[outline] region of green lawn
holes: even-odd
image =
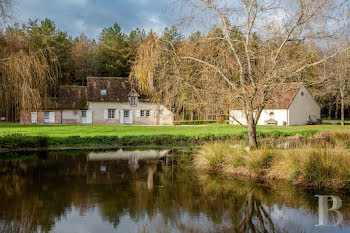
[[[214,135],[218,136],[225,135],[238,135],[245,131],[241,126],[227,125],[210,124],[212,125],[192,126],[101,126],[67,126],[63,125],[57,126],[44,126],[22,125],[0,125],[0,136],[5,136],[11,134],[18,134],[32,136],[64,137],[73,136],[89,137],[94,136],[116,136],[120,137],[127,136],[156,135],[174,135],[197,136]],[[345,130],[350,130],[350,125],[343,126],[331,125],[318,125],[314,126],[290,126],[286,127],[270,126],[258,126],[258,132],[265,133],[274,132],[278,131],[288,133],[295,134],[299,132],[311,130],[322,131]]]

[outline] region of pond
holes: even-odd
[[[202,174],[193,170],[191,166],[191,151],[183,149],[146,149],[121,149],[113,151],[58,151],[27,153],[7,154],[0,155],[0,232],[56,232],[60,233],[89,232],[123,232],[251,232],[350,232],[350,197],[345,193],[338,193],[334,191],[322,191],[314,190],[304,191],[288,185],[277,185],[271,186]],[[338,211],[327,211],[334,199],[328,198],[328,206],[322,208],[320,198],[314,195],[335,195],[334,200],[338,200]]]

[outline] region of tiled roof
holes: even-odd
[[[295,83],[286,83],[278,85],[274,90],[271,96],[270,100],[268,100],[267,105],[266,103],[265,109],[288,109],[300,89],[303,85],[303,83],[299,82]],[[232,106],[234,110],[235,109],[240,109],[240,107],[236,106]],[[257,100],[256,102],[261,102]]]
[[[59,109],[63,109],[61,110],[68,109],[86,109],[88,108],[87,101],[87,90],[86,86],[60,86],[59,91],[59,96],[58,101]]]
[[[87,86],[76,86],[64,85],[59,87],[59,93],[57,98],[48,98],[43,100],[41,104],[41,109],[46,110],[68,110],[72,109],[76,110],[81,109],[88,109],[88,101],[95,102],[128,102],[129,95],[139,97],[139,101],[148,102],[150,101],[146,95],[140,94],[134,89],[127,78],[119,77],[87,77]],[[106,95],[102,95],[100,90],[106,90]]]
[[[117,77],[87,77],[87,89],[88,101],[97,102],[105,102],[103,101],[112,102],[128,102],[128,96],[132,89],[131,85],[127,78]],[[106,90],[106,95],[102,95],[100,90]]]
[[[267,103],[265,107],[265,109],[288,109],[300,89],[303,85],[303,83],[298,82],[300,83],[285,83],[278,86],[274,91],[271,98]]]

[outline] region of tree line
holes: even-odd
[[[49,65],[57,62],[59,71],[56,75],[57,84],[64,85],[84,85],[86,82],[86,77],[90,75],[99,76],[107,76],[128,77],[135,52],[138,47],[147,37],[145,30],[136,29],[131,31],[129,35],[125,34],[117,23],[110,27],[104,28],[101,32],[97,40],[89,39],[86,35],[82,34],[78,37],[74,38],[67,33],[57,28],[54,22],[48,18],[43,20],[31,20],[27,23],[22,25],[16,24],[11,27],[7,27],[1,34],[1,51],[5,50],[11,45],[11,53],[19,51],[28,52],[43,52]],[[10,54],[2,54],[4,58]]]
[[[49,19],[42,20],[30,20],[22,25],[16,24],[0,31],[0,77],[0,96],[2,100],[0,106],[0,115],[8,121],[18,121],[20,111],[40,108],[45,100],[56,97],[59,85],[86,85],[87,76],[129,77],[131,67],[135,59],[135,55],[138,48],[147,38],[154,35],[153,31],[147,32],[143,29],[137,28],[126,34],[117,23],[109,27],[104,28],[99,35],[98,39],[91,39],[83,34],[75,38],[56,27],[55,23]],[[172,33],[172,29],[164,28],[163,35]]]
[[[252,147],[257,147],[256,128],[259,117],[267,102],[281,83],[301,81],[310,89],[322,107],[328,111],[328,115],[340,112],[343,125],[346,111],[349,105],[349,69],[349,56],[350,46],[348,18],[349,0],[323,0],[280,0],[272,1],[248,0],[234,2],[223,0],[173,0],[175,5],[192,10],[180,22],[188,28],[204,28],[187,36],[182,35],[175,27],[167,28],[160,34],[139,29],[135,29],[128,34],[124,33],[118,24],[103,29],[97,40],[92,40],[83,35],[74,39],[65,32],[57,29],[53,21],[46,19],[41,21],[32,20],[21,26],[17,24],[2,31],[0,37],[1,54],[0,61],[1,79],[0,88],[3,100],[0,108],[8,120],[18,120],[19,109],[28,109],[39,106],[41,100],[55,95],[55,89],[59,85],[85,85],[87,76],[129,76],[145,94],[151,94],[155,100],[161,102],[185,118],[184,112],[196,112],[199,118],[211,114],[227,114],[229,108],[235,105],[243,109],[247,119],[250,142]],[[0,0],[1,9],[6,9],[11,1]]]

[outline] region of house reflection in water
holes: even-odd
[[[117,151],[105,152],[100,152],[98,153],[94,152],[90,152],[88,156],[88,160],[91,161],[98,161],[119,160],[129,160],[133,157],[137,160],[162,159],[160,158],[168,157],[168,152],[169,154],[170,150],[149,150],[145,151],[139,150],[130,151],[121,149]]]
[[[105,173],[107,169],[106,170],[106,165],[101,165],[100,167],[100,171],[103,173]]]
[[[147,169],[147,186],[149,190],[152,190],[153,188],[153,183],[154,185],[153,179],[155,171],[156,173],[157,167],[154,165],[150,165]]]
[[[147,160],[153,160],[164,159],[164,161],[168,161],[169,154],[170,150],[149,150],[145,151],[139,150],[135,150],[131,151],[120,149],[121,150],[106,152],[90,152],[88,155],[88,165],[93,172],[92,180],[88,181],[93,183],[97,182],[101,182],[102,177],[98,178],[100,176],[104,177],[111,181],[119,174],[120,175],[127,174],[125,168],[129,168],[128,170],[134,175],[139,178],[142,173],[146,175],[144,172],[147,172],[147,187],[151,191],[153,188],[153,176],[157,169],[156,164],[143,166],[142,172],[137,170],[140,169],[140,162]],[[97,175],[95,169],[92,168],[98,166],[100,175]],[[136,172],[141,173],[137,176]]]
[[[139,167],[138,158],[136,155],[131,155],[129,158],[128,165],[129,163],[129,167],[132,173],[134,174]]]

